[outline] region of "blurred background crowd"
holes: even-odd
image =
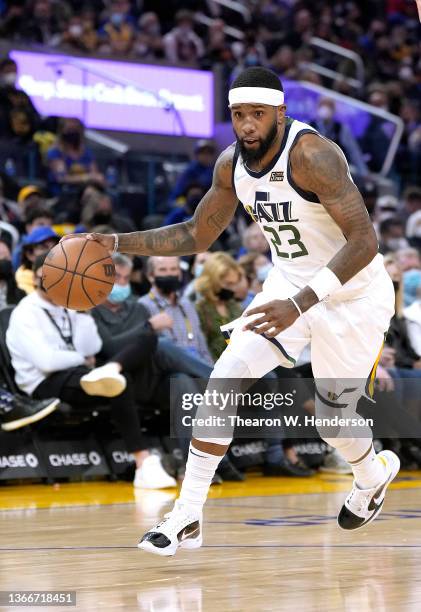
[[[162,2],[115,0],[0,0],[0,36],[12,45],[145,62],[155,62],[217,71],[224,83],[222,92],[244,67],[259,65],[270,67],[282,77],[324,86],[402,118],[404,130],[388,176],[378,177],[390,138],[380,117],[373,117],[361,138],[355,138],[335,116],[335,100],[322,96],[313,111],[312,125],[344,148],[377,232],[380,248],[396,290],[396,311],[378,367],[378,390],[399,402],[405,398],[401,379],[421,376],[421,30],[414,0],[368,0],[364,3],[340,0],[245,0],[234,11],[215,1],[173,0]],[[126,232],[180,222],[190,218],[210,184],[219,146],[212,140],[196,141],[191,157],[163,153],[154,159],[151,183],[151,161],[144,161],[147,149],[123,160],[109,157],[90,143],[81,120],[70,117],[42,116],[18,83],[19,66],[5,54],[0,66],[0,308],[18,304],[24,296],[40,291],[36,275],[42,256],[66,233],[75,231]],[[260,289],[272,265],[268,245],[257,225],[239,208],[234,221],[209,252],[186,258],[116,258],[117,282],[107,302],[92,312],[102,343],[95,363],[104,363],[133,337],[149,338],[147,355],[136,355],[144,373],[151,368],[157,387],[170,376],[183,376],[188,389],[194,376],[206,377],[226,345],[218,327],[238,316]],[[313,462],[297,451],[301,445],[277,440],[265,444],[263,459],[265,474],[307,476],[317,467],[342,473],[349,469],[332,452]],[[421,425],[414,419],[414,439],[381,441],[398,451],[405,467],[421,468]],[[359,88],[354,85],[355,65],[342,55],[334,63],[331,54],[311,44],[315,37],[358,54],[364,61],[365,81]],[[150,402],[144,378],[129,365],[136,381],[135,398],[138,406]],[[220,468],[220,478],[243,479],[243,475],[229,459]],[[304,357],[296,375],[311,379],[310,361]],[[139,440],[129,436],[127,445],[133,453],[146,452]],[[169,483],[154,464],[149,481]],[[303,410],[312,411],[311,391],[302,400]],[[182,459],[176,470],[172,465],[172,476],[182,475]],[[279,368],[274,377],[286,376]],[[145,455],[137,455],[139,467]],[[128,426],[122,423],[123,438]]]

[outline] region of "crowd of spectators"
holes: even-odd
[[[93,1],[15,0],[0,4],[0,34],[17,43],[43,45],[65,51],[186,65],[207,69],[219,63],[228,83],[245,66],[264,65],[289,78],[300,78],[358,98],[400,116],[406,126],[391,175],[400,188],[391,194],[381,192],[371,174],[380,170],[376,150],[383,149],[387,136],[375,119],[365,135],[365,147],[374,153],[367,158],[348,130],[335,119],[335,104],[330,98],[321,98],[314,114],[314,126],[343,147],[357,175],[364,178],[362,192],[396,289],[396,312],[378,368],[379,389],[400,401],[406,400],[401,378],[421,377],[421,189],[419,182],[421,163],[421,37],[416,5],[412,0],[370,0],[365,3],[338,1],[249,0],[242,5],[250,10],[251,20],[211,2],[129,2],[125,0]],[[272,266],[268,245],[259,229],[240,208],[233,222],[209,252],[190,258],[116,258],[116,283],[108,301],[87,316],[95,341],[96,351],[76,347],[79,358],[72,365],[72,376],[63,380],[63,368],[67,374],[69,364],[51,359],[48,366],[37,362],[39,355],[10,340],[9,347],[16,365],[26,358],[25,370],[44,372],[30,387],[17,376],[17,387],[44,405],[53,387],[56,396],[90,405],[102,397],[88,394],[80,381],[105,365],[117,377],[124,378],[124,388],[111,400],[112,411],[129,450],[134,453],[138,470],[135,481],[140,486],[175,483],[145,446],[139,423],[139,408],[165,387],[170,376],[179,378],[186,389],[195,389],[194,377],[206,378],[226,345],[218,327],[238,316],[260,289]],[[16,86],[17,66],[9,57],[0,62],[0,139],[24,147],[34,143],[44,172],[44,186],[21,183],[9,167],[0,172],[0,307],[18,304],[14,318],[15,336],[25,338],[18,325],[26,325],[25,308],[47,310],[55,321],[49,333],[56,334],[57,350],[65,350],[69,329],[67,316],[50,306],[37,280],[43,255],[68,231],[124,232],[188,220],[210,184],[217,151],[213,141],[198,141],[192,160],[170,188],[165,215],[143,220],[141,228],[118,205],[113,184],[98,168],[94,154],[85,141],[83,124],[76,118],[42,118],[27,95]],[[343,78],[328,82],[308,68],[316,53],[309,43],[313,35],[334,42],[363,56],[366,70],[366,86],[356,93]],[[293,448],[277,440],[269,446],[265,462],[267,474],[307,475],[311,472],[294,453]],[[393,442],[407,467],[421,466],[421,450],[415,440]],[[220,465],[219,477],[239,480],[243,477],[228,459]],[[335,69],[343,75],[353,76],[351,64],[343,60]],[[226,25],[237,27],[245,36],[241,41],[227,35]],[[213,20],[206,28],[195,17],[200,10]],[[332,68],[330,56],[316,58],[328,68]],[[0,399],[0,414],[3,421],[7,402]],[[344,470],[330,456],[329,467]]]

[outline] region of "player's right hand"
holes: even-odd
[[[96,240],[106,248],[110,255],[112,255],[114,251],[115,241],[115,236],[112,234],[87,233],[86,233],[79,233],[75,234],[68,234],[62,237],[60,241],[61,242],[71,238],[75,238],[82,237],[88,240]]]
[[[149,318],[149,322],[154,330],[155,331],[161,331],[167,329],[172,329],[174,322],[172,318],[167,312],[161,312]]]

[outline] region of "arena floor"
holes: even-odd
[[[357,533],[341,532],[336,525],[336,513],[351,482],[351,476],[318,475],[309,479],[266,478],[250,475],[246,483],[226,484],[212,488],[205,516],[205,545],[197,551],[182,551],[170,559],[147,554],[137,549],[137,539],[170,508],[174,494],[163,491],[134,493],[130,484],[105,482],[43,486],[9,486],[0,488],[1,560],[0,591],[77,591],[76,610],[135,610],[152,612],[277,611],[415,612],[421,610],[421,472],[402,472],[387,494],[384,511],[371,526]],[[15,610],[21,608],[4,606],[1,610]]]

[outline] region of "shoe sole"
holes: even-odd
[[[383,451],[378,455],[387,456],[392,454],[392,457],[388,464],[393,466],[390,476],[385,487],[385,493],[383,499],[381,503],[374,513],[365,522],[351,530],[343,529],[339,523],[337,523],[339,528],[343,531],[351,531],[353,532],[366,526],[374,520],[380,513],[382,509],[386,493],[388,487],[394,479],[399,472],[400,468],[400,461],[397,455],[391,451]]]
[[[112,377],[105,377],[97,380],[80,380],[80,384],[85,393],[92,396],[111,397],[115,397],[121,394],[126,389],[126,382]]]
[[[2,424],[1,427],[2,430],[7,432],[15,430],[31,424],[43,419],[50,414],[56,409],[61,400],[57,399],[50,404],[38,412],[33,415]]]
[[[194,539],[187,539],[181,542],[177,542],[174,546],[170,546],[165,548],[159,548],[152,545],[149,541],[141,542],[138,544],[138,548],[147,552],[160,556],[174,556],[176,552],[179,548],[189,550],[193,550],[201,547],[203,542],[202,537]]]

